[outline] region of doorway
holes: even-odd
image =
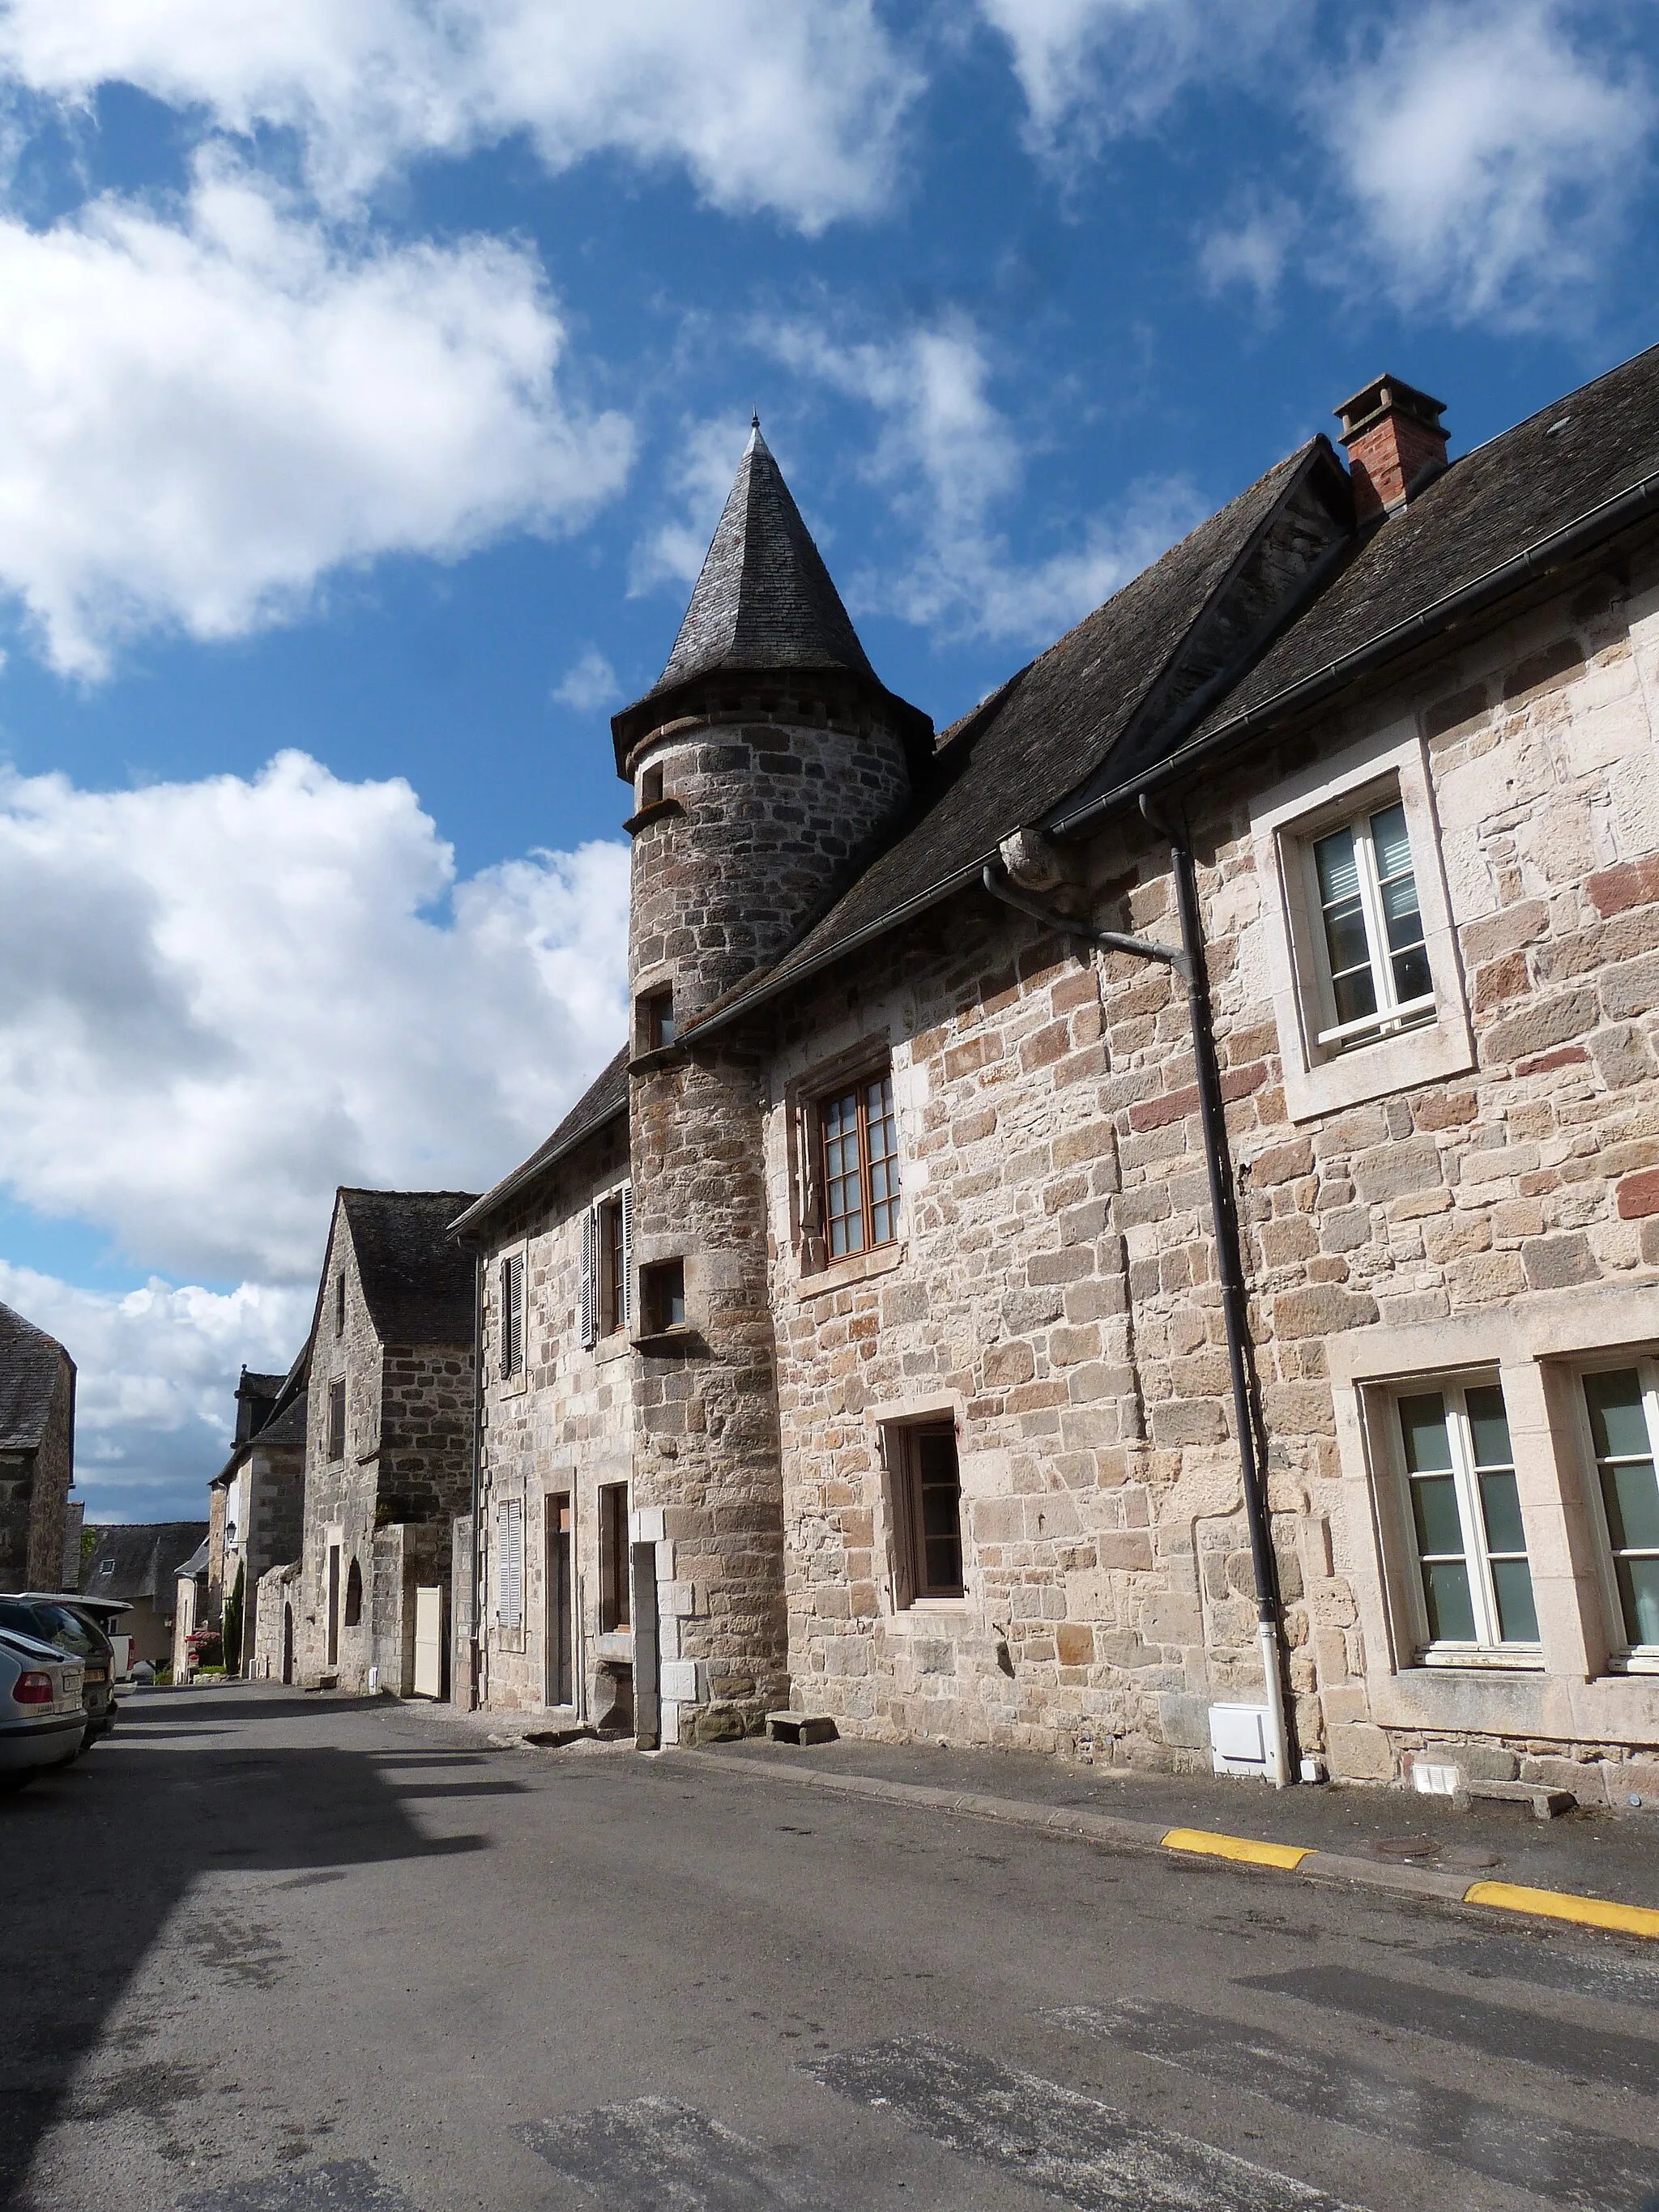
[[[331,1670],[338,1667],[340,1613],[340,1569],[341,1547],[331,1543],[328,1551],[326,1604],[326,1665]]]
[[[285,1601],[283,1606],[281,1680],[287,1685],[291,1685],[294,1679],[294,1656],[295,1637],[293,1608],[291,1602]]]
[[[544,1581],[546,1611],[544,1648],[545,1655],[544,1703],[550,1706],[568,1707],[574,1704],[573,1653],[574,1631],[572,1540],[574,1530],[570,1493],[549,1493],[545,1500]]]

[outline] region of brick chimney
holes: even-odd
[[[1334,410],[1342,423],[1341,440],[1347,452],[1354,496],[1356,521],[1362,524],[1382,514],[1395,512],[1446,465],[1448,440],[1439,420],[1445,405],[1394,376],[1378,376]]]

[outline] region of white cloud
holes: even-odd
[[[108,1521],[206,1517],[206,1484],[232,1443],[234,1385],[243,1364],[265,1372],[284,1371],[300,1348],[310,1323],[313,1296],[309,1288],[245,1285],[225,1295],[195,1287],[176,1288],[158,1278],[125,1295],[90,1291],[0,1261],[0,1299],[65,1344],[77,1364],[76,1462],[76,1492],[94,1516]]]
[[[1027,106],[1027,141],[1039,155],[1095,154],[1109,137],[1152,127],[1188,84],[1250,71],[1291,21],[1306,14],[1304,0],[976,0],[981,16],[1006,42]]]
[[[620,698],[620,686],[612,664],[597,647],[587,647],[551,693],[555,701],[580,713],[594,712]]]
[[[850,343],[813,325],[797,322],[757,333],[788,366],[874,408],[881,428],[865,472],[887,491],[896,516],[915,543],[913,558],[897,573],[866,574],[848,579],[848,597],[856,607],[891,612],[936,633],[1046,644],[1142,568],[1197,519],[1197,504],[1188,487],[1168,483],[1138,486],[1116,519],[1091,520],[1078,543],[1034,562],[1018,560],[993,514],[1023,485],[1026,461],[1012,427],[990,398],[991,366],[974,325],[960,317],[889,338]]]
[[[10,0],[0,11],[0,65],[36,92],[80,101],[108,80],[127,81],[178,108],[202,108],[218,127],[243,134],[270,125],[301,134],[313,186],[337,205],[422,154],[457,155],[523,133],[554,172],[609,149],[646,167],[683,166],[711,204],[732,211],[771,209],[810,233],[838,217],[873,212],[891,191],[900,120],[920,82],[879,23],[872,0],[629,0],[626,6],[595,6],[586,0]]]
[[[539,1140],[615,1047],[624,1025],[628,853],[616,843],[532,855],[456,884],[452,856],[405,782],[344,784],[301,753],[288,752],[250,781],[233,776],[111,793],[79,792],[60,775],[0,781],[0,1115],[7,1184],[29,1206],[106,1227],[140,1265],[215,1279],[303,1284],[318,1264],[334,1185],[483,1188]]]
[[[1275,198],[1270,200],[1257,199],[1235,222],[1215,228],[1201,241],[1200,270],[1210,290],[1218,292],[1237,284],[1254,291],[1261,306],[1271,304],[1279,289],[1290,254],[1304,229],[1300,211],[1288,199]]]
[[[1462,319],[1529,325],[1555,312],[1562,295],[1595,272],[1639,173],[1656,112],[1651,88],[1640,70],[1610,52],[1593,53],[1573,33],[1563,11],[1540,0],[1483,0],[1483,5],[1431,6],[1389,32],[1378,50],[1316,95],[1327,144],[1364,216],[1370,247],[1395,300],[1407,306],[1433,301]]]
[[[104,197],[44,232],[0,218],[0,588],[21,598],[58,669],[95,677],[119,639],[145,628],[176,626],[201,639],[232,635],[295,609],[331,568],[396,550],[453,558],[508,527],[550,532],[573,525],[620,487],[630,463],[631,432],[618,416],[583,416],[555,388],[563,332],[533,259],[515,246],[488,239],[348,252],[244,174],[205,158],[178,224],[131,202]]]
[[[635,545],[629,560],[629,595],[640,596],[662,585],[693,586],[700,573],[726,499],[731,490],[748,433],[727,416],[685,422],[666,472],[668,509]]]

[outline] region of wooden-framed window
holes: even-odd
[[[500,1371],[503,1379],[510,1379],[523,1373],[526,1358],[525,1279],[525,1254],[516,1253],[501,1257],[499,1270]]]
[[[346,1381],[341,1378],[331,1382],[329,1388],[327,1410],[326,1455],[331,1462],[342,1460],[344,1456],[346,1422]]]
[[[642,1267],[640,1272],[644,1331],[649,1336],[686,1328],[687,1319],[684,1260],[673,1259]]]
[[[1313,1041],[1321,1052],[1342,1054],[1435,1018],[1436,1001],[1405,809],[1395,795],[1307,840],[1310,905],[1316,920],[1316,951],[1325,1020]]]
[[[896,1604],[902,1609],[927,1601],[958,1600],[965,1594],[959,1466],[954,1422],[945,1419],[890,1425],[883,1431],[893,1522]]]
[[[1593,1521],[1596,1523],[1620,1647],[1625,1658],[1648,1672],[1659,1663],[1659,1366],[1645,1359],[1615,1369],[1584,1372],[1581,1383],[1595,1473]]]
[[[1408,1526],[1415,1552],[1425,1657],[1444,1662],[1474,1650],[1537,1649],[1540,1633],[1508,1417],[1501,1385],[1496,1376],[1441,1382],[1431,1388],[1407,1384],[1395,1393],[1396,1432],[1409,1504]]]
[[[623,1483],[601,1486],[598,1492],[599,1553],[599,1630],[601,1633],[625,1632],[630,1628],[629,1486]]]
[[[816,1116],[824,1246],[827,1259],[835,1261],[895,1240],[898,1235],[900,1184],[896,1121],[890,1067],[825,1095],[817,1102]]]
[[[590,1349],[603,1337],[629,1329],[633,1321],[632,1184],[624,1184],[619,1190],[590,1207],[584,1219],[580,1300],[582,1343]]]

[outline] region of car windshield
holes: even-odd
[[[0,1597],[0,1624],[80,1657],[87,1657],[100,1651],[103,1641],[65,1607]]]

